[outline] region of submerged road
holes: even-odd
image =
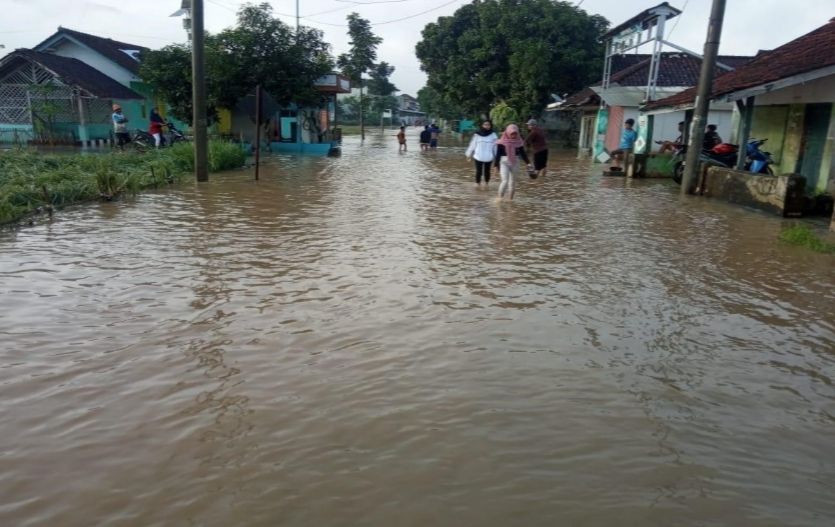
[[[784,220],[709,200],[683,199],[670,181],[607,179],[569,153],[552,153],[549,177],[521,182],[513,203],[496,203],[494,190],[476,190],[461,145],[445,137],[437,152],[421,153],[411,129],[407,154],[398,154],[394,133],[346,138],[341,158],[269,157],[257,184],[246,169],[215,176],[209,184],[187,185],[140,195],[136,199],[60,211],[55,221],[0,235],[0,524],[11,526],[141,525],[376,526],[831,526],[835,517],[835,271],[832,258],[776,241]]]

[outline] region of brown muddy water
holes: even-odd
[[[61,212],[53,222],[0,234],[0,523],[5,526],[511,526],[832,526],[835,512],[835,259],[776,241],[784,220],[709,200],[680,197],[670,181],[627,181],[601,177],[569,153],[553,155],[548,179],[521,183],[514,203],[495,203],[493,191],[475,190],[461,145],[445,137],[438,152],[420,153],[410,130],[410,152],[398,155],[393,130],[364,142],[348,136],[341,158],[270,157],[258,184],[245,169],[213,177],[211,182],[144,194],[129,202],[84,206]]]

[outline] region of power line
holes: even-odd
[[[369,23],[372,26],[376,26],[389,24],[406,20],[417,17],[430,12],[438,10],[460,1],[461,0],[452,0],[450,1],[430,9],[404,17],[385,21]],[[338,24],[316,21],[307,19],[308,21],[317,24],[339,27],[348,27],[348,24]]]
[[[669,32],[668,34],[667,32],[666,38],[670,38],[672,34],[676,28],[687,7],[689,0],[685,0],[685,2],[681,10],[681,13],[677,18],[673,26]]]

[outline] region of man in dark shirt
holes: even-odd
[[[703,150],[709,150],[718,145],[722,143],[722,139],[716,131],[717,126],[712,124],[707,126],[707,130],[705,133],[703,141]]]
[[[543,130],[538,125],[536,119],[530,119],[527,123],[529,133],[525,141],[526,145],[532,150],[533,156],[533,162],[535,173],[530,175],[532,179],[541,176],[545,176],[547,172],[548,150],[547,139]]]

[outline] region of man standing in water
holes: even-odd
[[[430,127],[430,149],[436,149],[437,147],[440,130],[436,123],[432,123]]]
[[[431,133],[429,125],[425,125],[424,130],[420,132],[420,144],[421,150],[429,150],[430,143],[431,139]]]
[[[399,146],[399,152],[402,151],[404,152],[407,151],[406,138],[405,130],[405,126],[401,126],[399,132],[396,136],[398,140]]]
[[[535,172],[530,174],[531,180],[539,176],[545,176],[547,172],[548,150],[547,139],[543,130],[538,125],[536,119],[530,119],[527,123],[529,133],[526,139],[525,143],[531,150],[533,154],[533,163]]]

